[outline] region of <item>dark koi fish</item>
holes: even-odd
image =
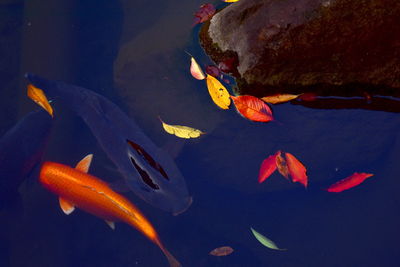
[[[94,92],[84,88],[67,84],[62,82],[51,81],[33,74],[26,74],[27,78],[32,85],[43,90],[47,97],[54,98],[68,106],[74,113],[82,118],[91,130],[100,145],[125,179],[126,183],[133,192],[150,204],[163,210],[178,214],[186,210],[190,205],[192,200],[189,194],[183,177],[172,158],[162,149],[158,148],[142,131],[133,120],[126,115],[119,107],[104,97]]]
[[[5,208],[12,205],[14,200],[18,197],[18,189],[22,182],[32,174],[36,167],[40,164],[51,130],[53,123],[52,117],[43,110],[39,110],[28,114],[24,117],[0,139],[0,208]]]

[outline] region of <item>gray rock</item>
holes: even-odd
[[[232,55],[237,56],[238,64],[231,72],[237,78],[239,92],[261,96],[283,91],[290,92],[301,92],[307,87],[324,88],[325,93],[339,95],[358,93],[360,87],[369,93],[389,95],[393,95],[394,88],[400,88],[400,35],[394,33],[400,32],[400,2],[396,0],[361,0],[357,1],[345,0],[242,0],[225,8],[214,16],[209,23],[203,26],[200,36],[203,47],[216,63]]]

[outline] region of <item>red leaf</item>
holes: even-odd
[[[266,122],[273,120],[272,111],[266,103],[259,99],[253,96],[247,95],[241,96],[231,96],[238,111],[242,116],[248,119],[253,121]]]
[[[199,23],[202,23],[208,20],[215,14],[216,10],[214,6],[212,4],[208,3],[200,6],[199,10],[194,14],[194,21],[193,26],[194,26]]]
[[[258,179],[258,182],[261,183],[263,182],[277,169],[276,160],[279,152],[280,155],[280,151],[279,151],[275,154],[270,156],[263,161],[260,167]]]
[[[373,174],[365,173],[358,173],[356,172],[350,176],[339,181],[332,185],[328,188],[327,189],[328,192],[334,192],[338,193],[356,186],[360,184],[366,179],[372,176],[373,176]]]
[[[306,169],[302,163],[295,157],[291,154],[289,153],[285,153],[287,166],[288,166],[289,174],[291,175],[293,183],[294,182],[299,182],[305,186],[306,188],[308,183],[308,178],[306,174]]]
[[[304,93],[300,95],[299,98],[300,100],[305,101],[315,101],[317,99],[317,95],[314,93]]]

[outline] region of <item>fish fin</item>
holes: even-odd
[[[68,215],[72,213],[75,209],[75,208],[74,204],[65,199],[64,199],[60,197],[59,198],[59,203],[61,208],[66,215]]]
[[[113,230],[115,230],[115,222],[107,220],[104,221],[106,222],[108,226],[111,226],[109,227]]]
[[[93,156],[93,154],[89,154],[81,160],[76,166],[75,169],[76,169],[83,172],[87,173],[89,170],[90,166]]]

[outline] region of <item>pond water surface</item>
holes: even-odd
[[[197,35],[200,26],[192,27],[193,14],[203,1],[105,1],[32,1],[1,6],[5,18],[17,20],[16,29],[21,31],[21,37],[12,39],[5,48],[17,47],[15,58],[20,64],[7,76],[0,77],[5,88],[12,79],[19,93],[8,89],[2,93],[0,131],[2,135],[27,112],[39,108],[26,97],[23,73],[29,71],[54,80],[60,80],[96,91],[115,102],[138,123],[146,134],[158,145],[173,150],[175,161],[185,178],[193,203],[187,211],[175,217],[149,205],[131,193],[123,193],[138,206],[154,225],[167,248],[185,266],[397,266],[400,259],[400,185],[397,167],[400,159],[400,119],[398,113],[360,109],[314,109],[289,103],[273,106],[276,121],[267,123],[251,122],[238,115],[233,106],[228,110],[219,109],[210,99],[205,82],[193,79],[188,71],[190,58],[184,51],[192,53],[202,66],[212,63],[200,48]],[[0,213],[0,266],[168,266],[165,258],[157,247],[137,231],[122,223],[113,231],[100,219],[79,210],[66,217],[59,208],[57,197],[46,191],[33,176],[20,187],[22,202],[18,207]],[[91,173],[108,181],[122,179],[82,120],[60,105],[57,109],[56,124],[44,159],[72,166],[87,154],[95,153]],[[291,183],[276,173],[261,185],[256,182],[261,161],[278,150],[292,153],[306,166],[310,184],[307,189],[298,183]],[[359,186],[339,194],[329,193],[323,189],[355,172],[367,172],[375,175]],[[191,126],[207,132],[198,139],[182,140],[163,132],[158,116],[168,123]],[[287,251],[275,251],[262,246],[250,232],[250,226],[269,238]],[[208,254],[213,248],[230,245],[235,251],[227,257],[215,257]],[[227,89],[232,93],[233,79]]]

